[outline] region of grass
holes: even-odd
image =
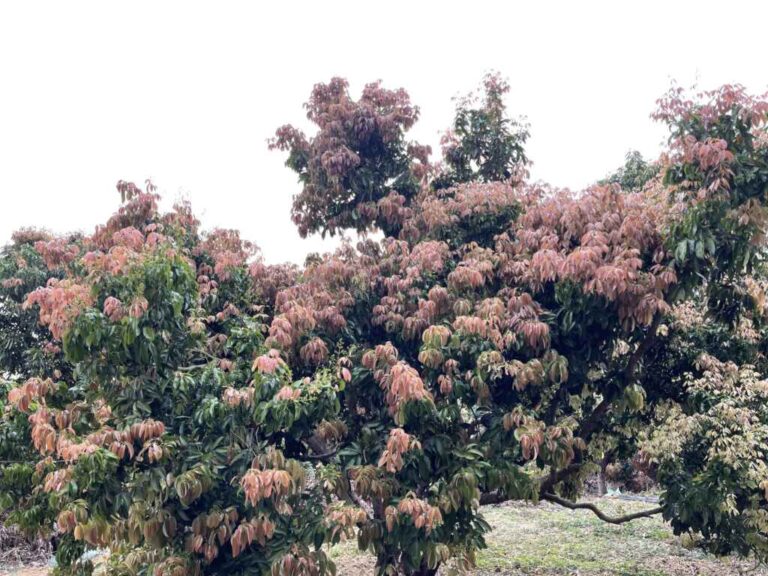
[[[754,567],[755,563],[731,558],[715,558],[700,551],[686,549],[659,517],[636,520],[622,525],[605,524],[586,510],[571,511],[546,502],[539,505],[513,504],[483,508],[483,514],[494,530],[487,536],[488,547],[478,553],[478,565],[471,576],[735,576],[739,575],[768,576],[768,569]],[[372,555],[358,552],[356,542],[348,542],[330,549],[330,554],[337,566],[339,576],[373,575],[374,560]],[[617,515],[638,511],[648,507],[646,503],[607,499],[596,502],[608,514]],[[22,571],[10,572],[15,576],[43,576],[44,570]],[[0,576],[5,573],[0,565]]]
[[[521,504],[487,507],[482,511],[493,530],[487,537],[488,547],[478,554],[478,565],[473,575],[555,576],[566,575],[593,576],[675,576],[679,575],[722,576],[738,575],[750,572],[755,576],[768,576],[768,569],[753,570],[755,563],[729,558],[715,558],[697,550],[686,549],[659,517],[637,520],[621,525],[606,524],[586,510],[572,511],[545,502],[537,506]],[[338,567],[338,574],[343,575],[372,574],[373,559],[369,555],[358,552],[354,541],[331,549],[331,555]],[[634,512],[649,507],[647,503],[603,499],[597,504],[609,514],[618,515]]]
[[[647,558],[671,553],[670,534],[656,519],[645,519],[618,526],[603,523],[586,511],[571,511],[553,507],[508,506],[488,509],[485,516],[495,529],[488,539],[489,547],[479,555],[478,566],[481,570],[517,570],[523,573],[551,572],[556,573],[578,572],[583,573],[636,574],[655,574],[653,570],[646,570],[641,566]],[[632,511],[643,507],[643,505],[626,506]],[[617,509],[612,513],[623,513]]]

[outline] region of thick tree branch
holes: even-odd
[[[321,454],[307,454],[301,457],[308,460],[326,462],[332,458],[338,453],[338,449],[333,449]]]
[[[662,313],[657,311],[651,323],[637,347],[630,357],[623,372],[624,385],[628,385],[634,381],[638,368],[643,357],[655,341],[659,324],[662,318]],[[587,443],[598,429],[616,397],[616,391],[612,393],[607,392],[578,430],[578,435]],[[540,481],[540,494],[545,494],[551,491],[555,485],[579,471],[584,464],[580,454],[578,454],[576,460],[561,470],[554,470]],[[504,495],[496,492],[481,494],[480,502],[482,505],[489,504],[498,504],[510,499]]]
[[[578,471],[584,463],[579,461],[575,461],[560,470],[552,470],[549,474],[538,479],[539,486],[538,493],[541,494],[551,491],[556,484]],[[501,492],[496,491],[480,494],[480,505],[486,505],[498,504],[515,499]]]
[[[356,493],[349,475],[349,470],[343,474],[345,490],[344,489],[345,494],[343,495],[345,499],[361,508],[365,512],[369,519],[374,519],[373,509],[371,504],[365,501]]]
[[[656,339],[658,328],[662,318],[662,313],[657,311],[643,339],[630,357],[624,372],[624,380],[627,385],[634,379],[637,369],[642,358],[655,341]]]
[[[480,505],[486,505],[498,504],[514,499],[498,492],[490,492],[488,493],[484,493],[480,495]]]
[[[327,461],[335,456],[338,451],[338,446],[334,448],[330,448],[325,440],[316,433],[311,436],[303,440],[313,453],[304,455],[303,458],[311,460]]]
[[[551,493],[546,493],[541,496],[541,499],[554,503],[572,510],[584,509],[592,512],[602,521],[613,524],[622,524],[636,519],[649,517],[660,513],[664,510],[661,506],[618,517],[609,516],[602,512],[598,507],[591,503],[577,503],[560,497]]]
[[[563,480],[576,473],[581,469],[583,462],[579,461],[575,461],[564,468],[559,470],[553,471],[548,475],[541,479],[540,483],[539,492],[541,494],[551,491],[554,486]]]
[[[659,325],[662,318],[662,313],[657,311],[643,338],[629,359],[623,373],[624,384],[629,385],[634,381],[638,368],[643,357],[655,341]],[[608,413],[615,398],[616,392],[605,394],[603,398],[580,427],[577,434],[587,443],[599,428],[605,415]],[[579,453],[576,460],[562,470],[554,471],[541,482],[540,494],[549,493],[555,485],[578,471],[584,463]]]
[[[661,312],[656,312],[651,324],[635,350],[630,357],[623,372],[623,377],[624,385],[627,386],[632,383],[635,379],[638,368],[643,357],[655,341],[657,334],[658,327],[662,318]],[[608,411],[615,397],[615,392],[613,393],[607,393],[585,421],[580,428],[578,435],[586,441],[596,432],[601,422],[603,417]]]

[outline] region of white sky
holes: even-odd
[[[405,87],[423,113],[411,137],[434,147],[453,116],[452,96],[473,90],[486,70],[497,69],[511,81],[510,112],[527,115],[533,133],[527,150],[534,163],[532,176],[559,186],[583,187],[618,167],[631,147],[655,158],[665,133],[648,118],[656,100],[676,78],[680,84],[710,88],[726,82],[739,82],[759,93],[768,88],[765,24],[768,20],[768,1],[704,2],[641,1],[579,2],[398,1],[366,2],[215,2],[1,1],[0,12],[0,244],[16,227],[33,225],[59,232],[93,229],[118,207],[117,180],[154,180],[168,205],[180,196],[190,199],[204,226],[236,228],[260,245],[268,262],[302,261],[306,253],[331,247],[317,238],[301,240],[289,218],[291,197],[299,188],[294,174],[283,166],[283,154],[268,151],[265,142],[281,123],[304,123],[303,105],[313,84],[337,75],[348,77],[356,95],[364,83],[381,78],[388,88]]]

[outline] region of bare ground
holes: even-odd
[[[51,553],[49,543],[43,540],[35,540],[31,541],[25,538],[15,529],[4,527],[0,521],[0,575],[5,574],[4,570],[14,566],[24,566],[34,570],[37,566],[43,572],[20,572],[24,576],[44,575],[46,571],[42,567],[46,565]]]

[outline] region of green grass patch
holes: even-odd
[[[483,508],[483,514],[493,529],[487,537],[488,547],[478,553],[478,565],[472,575],[547,576],[573,575],[586,576],[727,576],[741,574],[753,568],[755,564],[731,558],[715,558],[697,550],[686,550],[660,517],[640,519],[620,525],[607,524],[586,510],[572,511],[546,502],[539,505],[515,504]],[[331,556],[337,564],[339,575],[371,573],[374,558],[357,550],[356,542],[347,542],[331,549]],[[607,514],[618,516],[654,506],[646,503],[607,499],[596,502]],[[754,576],[768,576],[768,571],[759,568],[750,573]]]

